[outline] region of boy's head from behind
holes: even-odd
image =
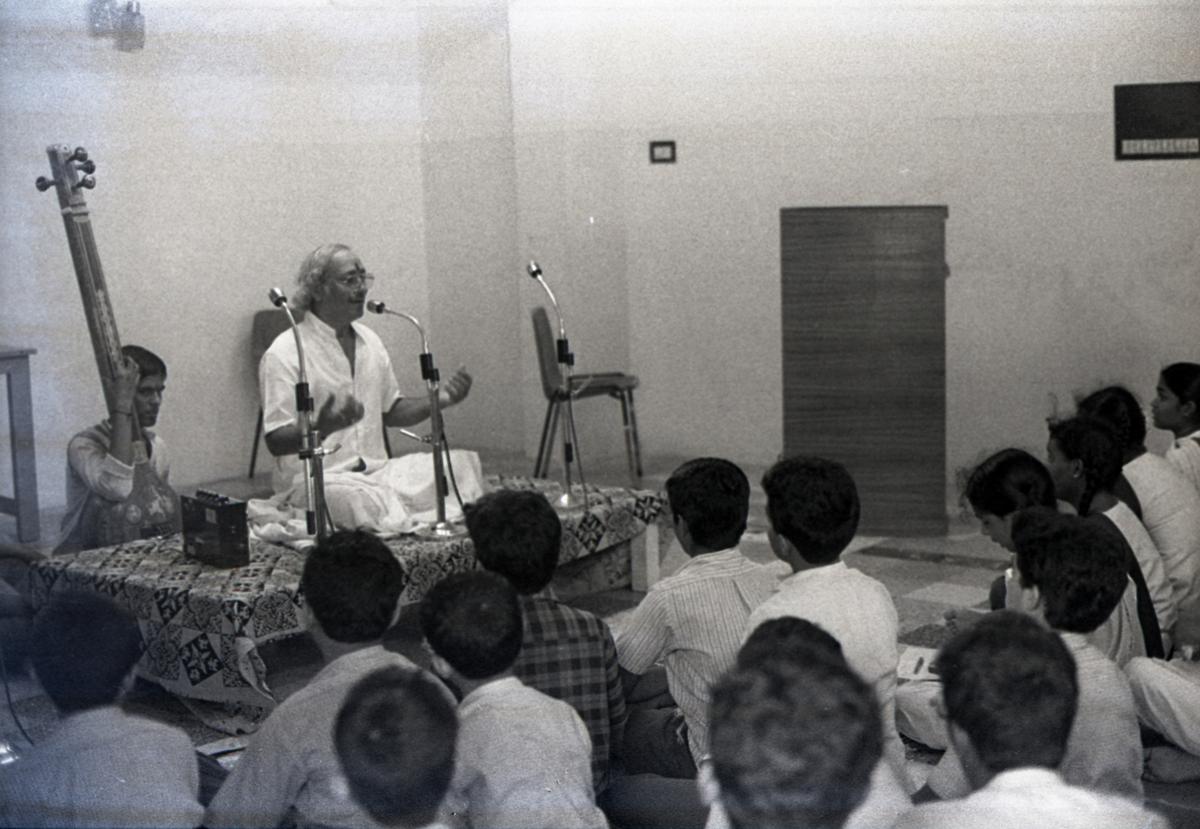
[[[1048,625],[1057,630],[1083,634],[1090,633],[1105,622],[1120,602],[1128,584],[1126,549],[1120,531],[1100,521],[1060,514],[1048,508],[1031,508],[1017,513],[1013,522],[1013,538],[1020,584],[1026,589],[1037,588],[1038,604]]]
[[[735,829],[797,827],[839,828],[867,794],[871,772],[881,757],[882,741],[879,708],[873,691],[842,661],[817,658],[798,662],[788,659],[769,660],[752,668],[735,667],[713,687],[709,718],[713,781],[702,772],[702,787],[710,787],[708,799],[720,802]]]
[[[954,636],[942,649],[935,661],[943,683],[943,698],[954,742],[972,785],[978,788],[996,773],[1029,766],[1056,768],[1064,755],[1078,700],[1075,661],[1059,637],[1027,614],[1006,610],[990,613]]]
[[[34,620],[32,634],[34,646],[31,661],[40,684],[60,712],[66,714],[117,703],[126,680],[141,654],[142,640],[137,624],[131,614],[100,594],[79,592],[57,594],[39,611]]]
[[[448,576],[432,588],[422,601],[419,614],[423,635],[434,655],[435,669],[439,659],[456,673],[469,680],[482,680],[502,674],[512,666],[520,651],[523,638],[523,623],[518,597],[514,587],[503,577],[483,570]]]
[[[665,485],[671,511],[677,523],[682,522],[693,549],[687,551],[694,556],[698,552],[725,550],[736,546],[745,532],[749,508],[750,484],[744,472],[734,463],[720,458],[703,457],[688,461],[673,471]]]
[[[308,551],[300,585],[312,617],[326,636],[335,641],[345,643],[369,642],[381,638],[394,621],[399,599],[406,583],[403,569],[393,553],[377,536],[363,530],[335,531]]]
[[[474,546],[477,559],[484,568],[507,578],[520,593],[530,595],[537,593],[549,584],[556,569],[561,547],[562,525],[553,508],[540,492],[502,489],[487,493],[465,507],[466,525]]]
[[[838,640],[818,625],[808,620],[792,616],[783,616],[763,621],[746,639],[737,655],[737,668],[749,669],[781,660],[804,664],[814,659],[824,659],[844,663],[843,650]]]
[[[356,683],[346,697],[335,721],[334,740],[339,760],[354,799],[370,816],[386,826],[419,827],[433,822],[453,775],[458,724],[455,710],[444,689],[422,671],[395,665],[375,671]]]
[[[795,456],[778,461],[764,475],[762,485],[767,497],[767,515],[771,526],[772,544],[780,558],[788,559],[778,544],[784,540],[807,565],[818,566],[835,562],[853,538],[858,526],[860,507],[856,485],[845,467],[834,461],[808,456]]]

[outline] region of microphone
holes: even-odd
[[[540,267],[535,260],[531,260],[526,269],[528,274],[531,278],[538,279],[543,275]]]
[[[287,297],[279,287],[272,287],[268,293],[268,298],[275,307],[282,308],[287,304]]]
[[[416,327],[422,339],[423,354],[427,356],[430,352],[426,331],[417,318],[407,313],[391,310],[383,301],[375,300],[370,300],[365,303],[366,309],[377,314],[385,314],[400,317],[406,320]],[[423,376],[429,379],[428,375],[432,370],[431,364],[427,367],[424,360],[432,358],[423,357]]]

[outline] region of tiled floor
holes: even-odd
[[[944,636],[944,614],[949,610],[986,609],[989,585],[1007,564],[1007,554],[978,533],[975,526],[956,519],[946,537],[922,538],[857,537],[845,557],[847,563],[882,581],[891,592],[899,613],[902,644],[935,647]],[[302,637],[264,648],[274,690],[281,698],[305,683],[317,668],[318,656],[313,645]],[[224,737],[190,718],[185,709],[150,685],[139,686],[135,703],[145,712],[185,727],[199,746]],[[1149,785],[1148,799],[1171,812],[1178,826],[1200,826],[1200,785],[1185,784],[1173,786]],[[34,737],[52,727],[53,713],[31,678],[19,675],[11,681],[14,703]],[[767,539],[763,497],[757,483],[764,469],[750,467],[745,470],[754,484],[749,527],[741,547],[754,561],[774,561]],[[629,590],[617,590],[581,598],[576,603],[606,617],[615,630],[641,596]],[[268,478],[261,474],[254,480],[236,478],[208,483],[205,488],[243,499],[269,488]],[[624,459],[589,464],[589,483],[629,485]],[[659,489],[680,458],[648,458],[642,488]],[[418,658],[424,658],[414,626],[402,620],[389,645]],[[522,458],[483,458],[484,473],[528,473],[532,464]],[[0,736],[13,742],[20,740],[6,706],[0,706]],[[686,559],[676,544],[664,551],[662,573],[670,573]],[[46,543],[53,541],[57,515],[43,515]],[[9,523],[0,523],[0,543],[10,541],[16,530]],[[914,778],[922,779],[920,768],[915,768]]]

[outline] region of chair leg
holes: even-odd
[[[548,404],[544,421],[533,477],[537,478],[546,477],[553,452],[553,440],[557,430],[558,410],[558,401],[550,400]]]
[[[260,406],[257,418],[253,445],[249,468],[248,478],[252,479],[255,473],[257,452],[262,435],[264,415]]]
[[[644,474],[640,450],[640,443],[638,433],[633,389],[629,389],[626,393],[628,400],[629,426],[629,432],[632,439],[633,451],[636,473],[636,480],[639,485]]]
[[[627,398],[627,391],[623,390],[615,395],[620,403],[627,460],[631,482],[636,487],[639,477],[636,467],[631,429],[629,402]]]

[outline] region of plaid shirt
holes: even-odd
[[[610,757],[620,744],[626,717],[625,703],[614,643],[607,625],[593,614],[573,608],[550,599],[522,595],[520,599],[524,618],[524,643],[514,667],[515,676],[526,684],[550,696],[568,703],[579,713],[591,737],[593,781],[597,794],[608,784]]]

